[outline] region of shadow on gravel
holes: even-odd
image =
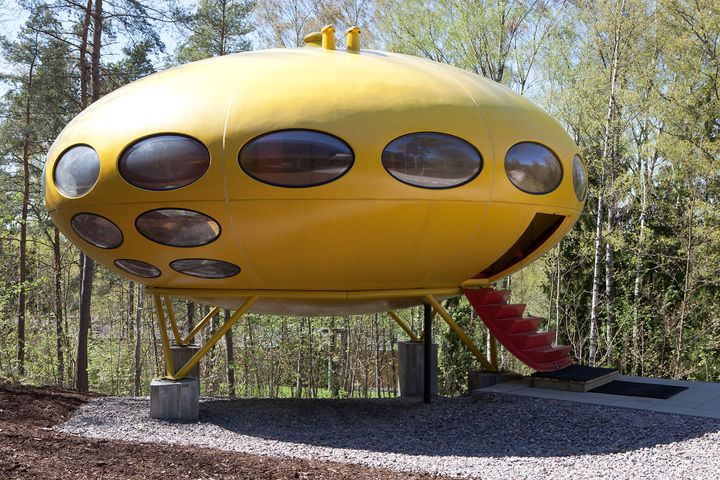
[[[438,399],[429,405],[409,399],[359,400],[352,399],[332,400],[259,399],[209,400],[201,404],[201,422],[212,424],[237,433],[265,439],[335,448],[343,448],[402,454],[435,456],[492,457],[521,456],[536,457],[618,453],[691,439],[720,429],[720,421],[697,417],[681,416],[568,402],[490,394],[486,394],[476,401],[469,398],[455,399]]]

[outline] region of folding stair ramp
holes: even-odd
[[[464,293],[476,312],[493,335],[511,353],[528,366],[540,372],[553,372],[570,366],[574,364],[569,355],[571,347],[562,345],[554,346],[555,332],[537,330],[542,319],[537,317],[522,317],[526,304],[510,304],[506,301],[510,295],[509,291],[486,288],[481,289],[464,289]]]

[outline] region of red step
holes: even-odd
[[[546,372],[559,370],[574,364],[569,355],[571,347],[567,346],[552,346],[555,336],[554,332],[537,332],[542,319],[535,317],[522,317],[526,306],[522,304],[508,304],[509,291],[484,288],[482,289],[465,289],[464,293],[475,310],[488,328],[501,344],[521,361],[537,371]]]
[[[514,334],[530,332],[536,332],[542,320],[538,317],[514,317],[510,318],[500,318],[495,320],[498,327],[510,334]]]
[[[542,347],[551,346],[555,337],[555,333],[548,331],[539,332],[535,331],[530,331],[528,332],[510,334],[509,337],[513,342],[525,350],[538,348]]]

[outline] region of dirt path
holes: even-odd
[[[55,432],[52,427],[68,418],[76,408],[92,397],[78,392],[48,387],[43,388],[7,386],[0,385],[0,479],[67,479],[71,478],[134,479],[172,479],[176,478],[211,479],[426,479],[431,477],[425,474],[407,474],[340,463],[287,459],[232,453],[213,449],[88,439]]]

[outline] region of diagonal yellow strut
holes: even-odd
[[[420,341],[419,337],[415,334],[409,326],[393,311],[389,311],[388,314],[403,330],[411,339],[413,341]]]
[[[481,364],[484,369],[490,371],[497,371],[497,367],[493,366],[475,344],[452,318],[442,305],[437,301],[433,295],[428,294],[424,296],[425,301],[433,307],[436,312],[440,315],[466,346],[474,355]]]
[[[215,307],[202,319],[182,341],[182,345],[188,345],[209,321],[216,315],[220,312],[221,308],[219,307]]]
[[[216,331],[214,335],[188,360],[186,364],[171,377],[171,379],[180,379],[184,378],[209,350],[219,341],[244,314],[248,311],[258,298],[258,296],[250,296],[224,323],[222,327]]]

